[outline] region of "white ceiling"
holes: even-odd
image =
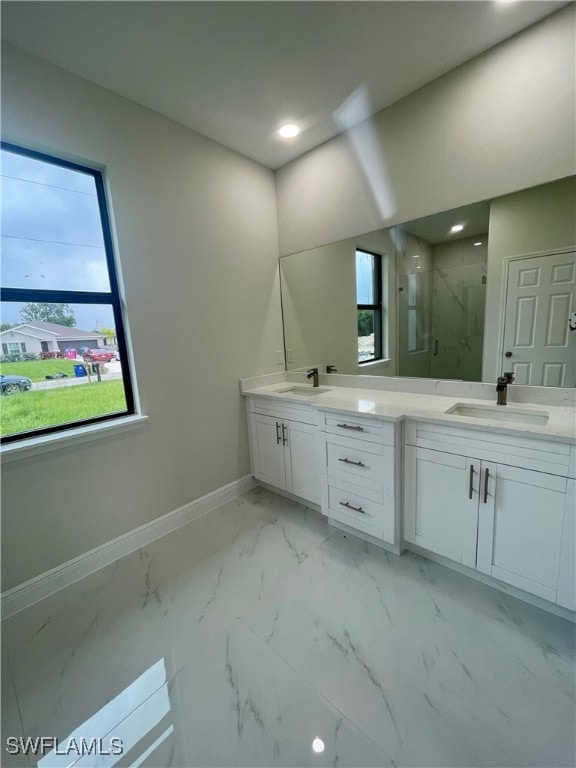
[[[333,114],[358,88],[364,88],[373,114],[443,74],[559,9],[566,2],[542,1],[500,3],[489,0],[412,1],[276,2],[196,2],[84,1],[24,2],[5,0],[2,4],[2,36],[16,45],[160,113],[274,169],[339,133]],[[286,143],[273,134],[280,123],[290,120],[304,128],[300,136]]]

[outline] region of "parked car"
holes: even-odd
[[[27,391],[31,389],[31,381],[28,377],[11,375],[0,375],[0,390],[3,395],[15,394],[19,392]]]
[[[92,348],[85,351],[83,356],[85,361],[90,362],[109,362],[115,358],[115,350],[112,350],[104,348]]]
[[[119,351],[117,348],[110,346],[105,346],[100,349],[105,350],[113,354],[113,359],[114,359],[118,361],[120,360],[120,356]]]

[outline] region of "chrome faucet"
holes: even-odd
[[[496,390],[497,392],[497,405],[507,405],[507,390],[508,384],[512,384],[514,380],[514,376],[512,372],[504,372],[497,380]]]
[[[313,387],[318,387],[319,385],[319,369],[317,368],[312,368],[307,370],[307,377],[308,379],[313,378]]]

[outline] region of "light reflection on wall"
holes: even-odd
[[[341,130],[345,131],[368,182],[384,224],[391,219],[396,211],[396,206],[386,165],[377,131],[372,118],[373,111],[370,104],[366,86],[360,86],[334,113],[334,119]]]

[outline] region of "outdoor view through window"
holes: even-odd
[[[115,272],[103,181],[99,171],[3,143],[1,152],[2,196],[2,257],[0,338],[1,433],[3,440],[13,440],[134,413],[117,281]]]
[[[360,364],[382,359],[382,292],[381,259],[380,255],[357,249],[356,254],[356,282],[357,304],[358,334],[358,360]]]

